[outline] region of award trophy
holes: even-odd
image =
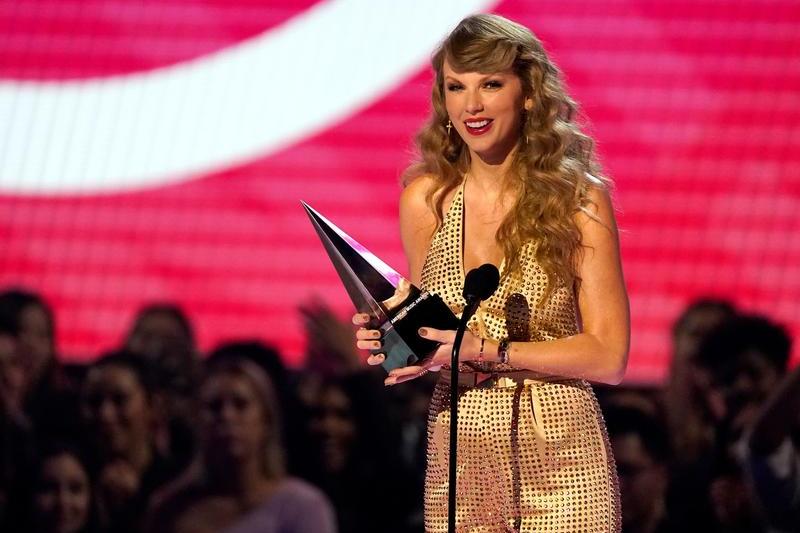
[[[369,314],[372,318],[368,327],[382,331],[383,347],[371,352],[386,354],[382,365],[386,371],[413,364],[436,349],[440,343],[419,337],[418,332],[419,327],[427,326],[438,329],[455,330],[460,322],[438,295],[420,290],[356,241],[304,202],[301,202],[350,297],[358,312]]]

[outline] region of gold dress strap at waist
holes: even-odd
[[[561,376],[555,376],[527,370],[522,371],[500,372],[489,373],[471,372],[459,372],[458,377],[458,386],[468,388],[498,388],[515,387],[526,382],[557,383],[574,381],[574,379]],[[450,383],[450,369],[443,368],[440,373],[440,379],[446,383]]]

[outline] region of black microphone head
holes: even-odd
[[[481,301],[490,297],[498,288],[500,277],[498,268],[488,262],[468,272],[465,278],[465,282],[463,292],[463,297],[467,300],[476,300]]]

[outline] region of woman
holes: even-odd
[[[169,481],[178,473],[179,464],[158,451],[153,430],[159,403],[155,390],[154,371],[147,361],[126,351],[109,353],[94,363],[89,370],[82,391],[82,416],[94,463],[91,469],[97,492],[98,508],[101,525],[109,532],[140,531],[142,516],[150,496],[159,487]]]
[[[43,533],[85,533],[95,530],[94,521],[92,489],[87,465],[78,449],[70,444],[56,444],[47,448],[39,457],[37,466],[34,470],[34,489],[29,503],[30,519],[28,530]]]
[[[330,505],[320,492],[302,481],[285,476],[280,434],[279,409],[270,383],[265,373],[252,362],[225,357],[211,365],[199,390],[199,457],[184,476],[157,498],[148,522],[150,531],[169,532],[284,533],[329,533],[335,531],[335,520]]]
[[[591,142],[572,120],[576,107],[565,91],[558,72],[531,31],[497,15],[477,15],[463,20],[443,42],[432,61],[436,76],[432,93],[433,117],[417,138],[422,161],[411,169],[400,203],[401,234],[413,282],[441,296],[457,314],[466,305],[461,295],[464,273],[486,262],[500,266],[500,287],[479,309],[462,344],[460,375],[457,527],[471,531],[617,531],[620,523],[617,477],[602,417],[588,380],[616,384],[624,374],[629,342],[629,312],[619,258],[618,238],[607,180],[598,175]],[[428,460],[425,494],[427,531],[445,531],[447,525],[449,396],[448,372],[443,372],[433,396],[429,419]],[[419,335],[442,343],[421,365],[395,369],[386,379],[387,386],[411,379],[448,364],[455,332],[422,328]],[[378,365],[383,359],[379,331],[363,329],[358,332],[358,347],[374,351],[368,362]],[[366,315],[355,315],[355,323],[367,324]]]
[[[53,436],[74,433],[78,425],[77,387],[72,383],[58,359],[55,340],[55,319],[52,309],[42,297],[35,293],[21,289],[11,289],[0,292],[0,331],[12,337],[21,378],[14,394],[21,414],[30,424],[39,440],[44,441],[50,440]]]
[[[309,393],[306,404],[307,412],[305,438],[301,440],[302,460],[297,473],[318,487],[329,497],[335,507],[340,531],[351,533],[397,533],[420,530],[412,526],[416,502],[421,509],[420,490],[413,483],[413,477],[402,465],[399,444],[403,441],[400,432],[390,413],[388,395],[380,377],[371,372],[362,372],[346,376],[322,378]],[[383,498],[363,505],[376,494],[392,494],[392,498]]]

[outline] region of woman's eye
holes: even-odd
[[[455,84],[450,84],[447,86],[447,90],[450,91],[455,91],[461,89],[461,85]]]
[[[487,88],[500,88],[504,85],[500,82],[495,80],[491,80],[484,83]]]

